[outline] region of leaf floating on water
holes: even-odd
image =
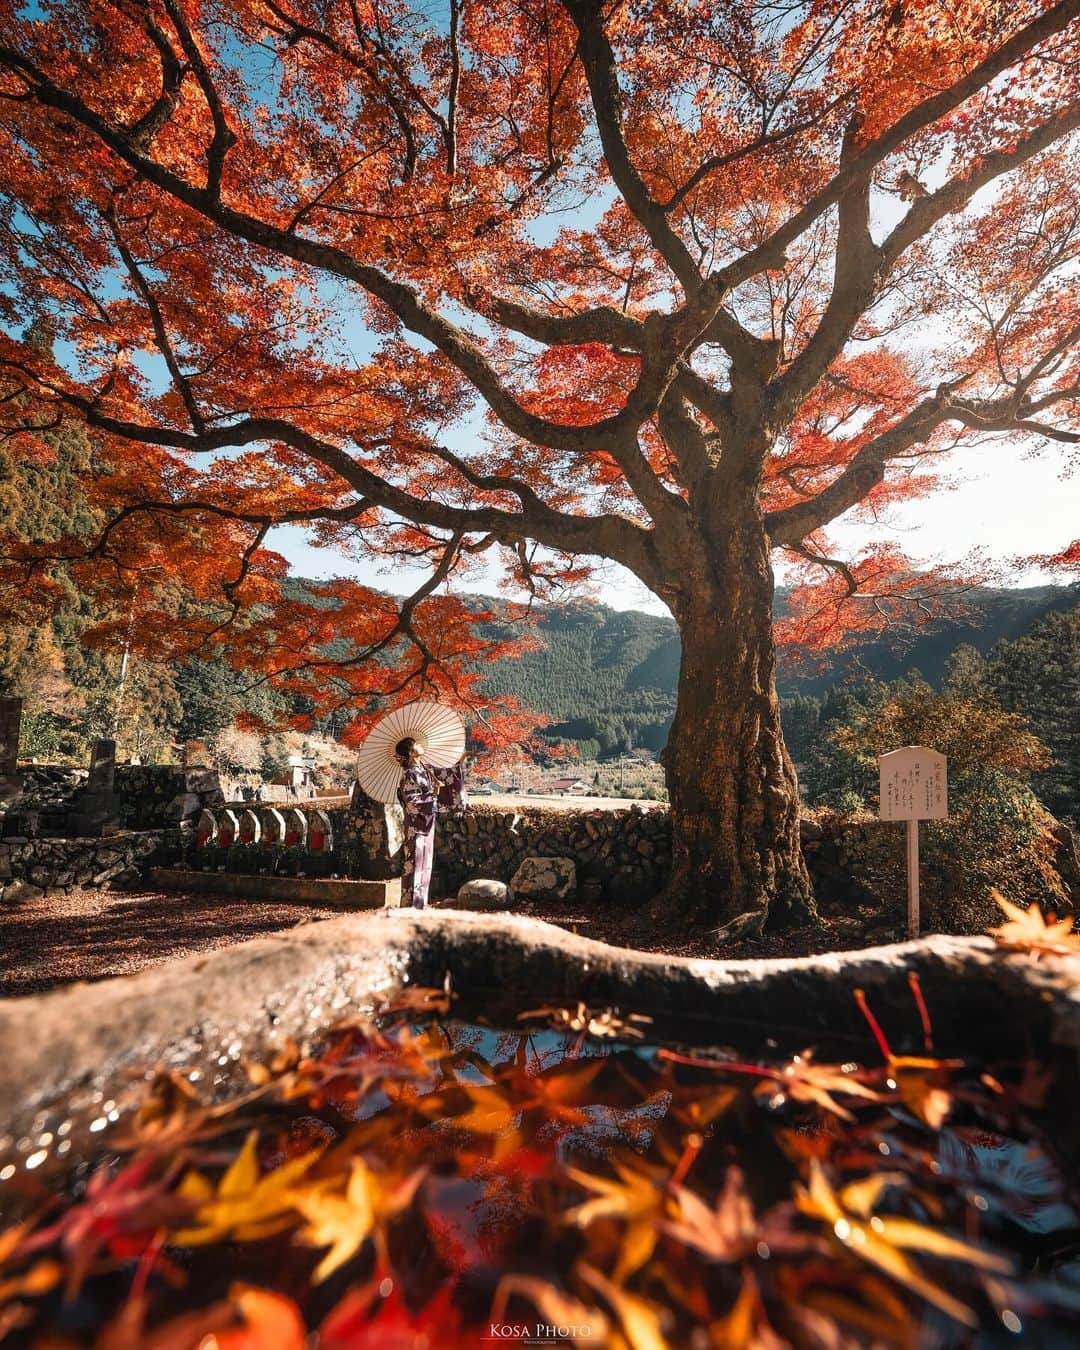
[[[865,1102],[879,1102],[885,1099],[882,1094],[868,1087],[853,1074],[844,1072],[841,1066],[814,1063],[810,1051],[804,1051],[802,1055],[797,1055],[774,1076],[755,1087],[755,1096],[770,1101],[787,1096],[796,1101],[815,1104],[847,1121],[854,1121],[851,1111],[836,1100],[837,1095],[858,1098]]]
[[[636,1162],[616,1160],[613,1165],[617,1178],[608,1178],[573,1168],[566,1169],[568,1177],[593,1194],[594,1198],[574,1207],[564,1215],[564,1221],[584,1228],[598,1218],[611,1217],[638,1219],[661,1214],[664,1193],[659,1189],[656,1177]]]
[[[583,1005],[560,1013],[555,1031],[498,1031],[476,1025],[397,1018],[389,1025],[356,1019],[267,1065],[258,1090],[203,1106],[186,1079],[159,1079],[132,1134],[130,1162],[106,1153],[84,1183],[39,1205],[41,1180],[28,1177],[29,1218],[0,1236],[3,1332],[29,1327],[28,1345],[65,1345],[56,1280],[101,1313],[86,1334],[98,1350],[277,1350],[317,1340],[320,1350],[387,1350],[394,1345],[459,1350],[487,1342],[490,1315],[590,1328],[578,1341],[632,1350],[699,1344],[714,1350],[916,1345],[925,1301],[969,1326],[997,1280],[1004,1310],[1032,1322],[1054,1279],[1004,1281],[1008,1261],[956,1233],[970,1216],[973,1182],[993,1197],[987,1224],[997,1223],[1008,1190],[1024,1190],[1026,1222],[1062,1211],[1063,1182],[1023,1095],[1039,1096],[1042,1070],[1022,1078],[1015,1066],[972,1065],[957,1093],[965,1121],[941,1132],[958,1061],[884,1055],[877,1067],[820,1063],[805,1053],[785,1062],[736,1062],[721,1051],[675,1051],[608,1034],[615,1024]],[[992,1149],[1011,1179],[1020,1165],[1036,1179],[1026,1188],[986,1171],[981,1155]],[[232,1301],[216,1292],[243,1274]],[[973,1155],[967,1170],[954,1163],[957,1149]],[[586,1041],[593,1020],[606,1031]]]
[[[260,1177],[258,1157],[258,1133],[252,1130],[236,1159],[226,1172],[212,1198],[201,1204],[195,1215],[196,1226],[174,1232],[170,1240],[183,1246],[195,1246],[231,1238],[240,1241],[253,1241],[276,1233],[296,1222],[295,1185],[321,1156],[320,1149],[290,1161]],[[196,1194],[205,1187],[205,1181],[197,1175],[186,1182],[187,1194]]]
[[[612,1009],[597,1010],[591,1009],[582,1001],[573,1009],[560,1006],[543,1007],[519,1013],[518,1021],[542,1020],[555,1029],[567,1030],[593,1036],[599,1039],[643,1039],[644,1033],[640,1028],[652,1024],[653,1019],[648,1015],[632,1013],[623,1018]]]
[[[291,1198],[295,1208],[308,1221],[298,1240],[312,1246],[330,1248],[313,1274],[313,1283],[321,1283],[356,1255],[366,1240],[385,1224],[387,1220],[407,1208],[424,1176],[424,1169],[418,1169],[406,1177],[374,1174],[362,1159],[354,1159],[343,1194],[336,1178],[324,1184],[316,1182],[296,1192]]]
[[[448,1285],[420,1308],[412,1311],[402,1298],[397,1281],[385,1277],[346,1294],[320,1325],[316,1340],[318,1350],[420,1350],[423,1346],[435,1350],[474,1350],[478,1337],[463,1330],[461,1318],[452,1300],[453,1289]]]
[[[1073,919],[1069,916],[1059,920],[1044,916],[1039,906],[1033,902],[1026,911],[1009,901],[995,889],[990,894],[1007,917],[1007,921],[996,928],[988,930],[1000,946],[1015,950],[1027,951],[1034,955],[1049,954],[1057,956],[1080,955],[1080,933],[1073,932]]]
[[[57,1261],[42,1259],[33,1264],[25,1273],[0,1281],[0,1308],[15,1298],[28,1297],[40,1297],[55,1288],[64,1277],[64,1267]]]
[[[790,1350],[790,1342],[778,1335],[770,1324],[757,1283],[748,1271],[744,1276],[737,1299],[727,1315],[710,1323],[708,1330],[708,1345],[716,1350]],[[824,1347],[829,1343],[822,1341]],[[841,1342],[834,1342],[839,1347]]]
[[[672,1187],[678,1210],[678,1220],[663,1222],[662,1227],[665,1233],[686,1245],[695,1248],[712,1261],[731,1262],[739,1260],[753,1248],[757,1235],[753,1208],[745,1189],[742,1172],[734,1165],[728,1169],[722,1190],[711,1208],[693,1191],[683,1186]]]
[[[631,1350],[668,1350],[668,1342],[662,1332],[660,1310],[648,1300],[621,1289],[593,1268],[581,1263],[576,1270],[580,1278],[599,1293],[609,1304],[618,1319],[622,1331]]]
[[[604,1345],[607,1341],[610,1331],[610,1320],[597,1309],[580,1301],[547,1281],[526,1275],[514,1274],[501,1277],[490,1314],[492,1324],[514,1324],[507,1314],[507,1306],[511,1298],[516,1296],[531,1303],[549,1324],[575,1329],[577,1333],[565,1338],[576,1344]]]
[[[811,1158],[808,1185],[795,1187],[796,1206],[805,1214],[826,1223],[836,1241],[861,1260],[870,1263],[957,1320],[973,1327],[979,1323],[971,1308],[928,1279],[906,1256],[901,1248],[916,1249],[932,1255],[959,1260],[988,1271],[1003,1273],[1013,1268],[1008,1260],[909,1220],[873,1215],[868,1212],[880,1197],[884,1178],[872,1178],[853,1189],[843,1187],[838,1195],[831,1186],[819,1161]],[[854,1207],[845,1209],[845,1197]]]
[[[235,1284],[230,1288],[229,1299],[242,1320],[241,1326],[214,1332],[207,1340],[217,1350],[305,1350],[308,1344],[307,1329],[294,1300],[266,1289]]]
[[[963,1061],[908,1057],[890,1057],[886,1066],[889,1077],[895,1082],[897,1095],[911,1111],[933,1130],[939,1130],[951,1114],[953,1099],[942,1080],[954,1071],[963,1067]]]

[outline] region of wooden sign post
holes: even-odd
[[[946,758],[943,754],[921,746],[909,746],[879,756],[880,778],[880,819],[885,820],[902,820],[906,822],[907,837],[906,844],[908,901],[907,937],[918,937],[920,927],[919,868],[919,821],[925,819],[945,819],[948,814]]]

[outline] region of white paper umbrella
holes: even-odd
[[[465,725],[459,713],[436,702],[422,701],[406,705],[391,712],[372,729],[358,752],[357,778],[364,791],[375,800],[387,803],[396,801],[403,770],[395,755],[395,745],[404,738],[411,737],[423,746],[423,761],[437,768],[450,768],[462,758],[465,748]]]

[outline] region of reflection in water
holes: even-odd
[[[36,1155],[55,1165],[67,1132],[46,1121],[2,1183],[18,1225],[0,1235],[0,1330],[13,1346],[247,1350],[302,1350],[313,1331],[320,1347],[490,1345],[490,1325],[554,1329],[548,1339],[639,1347],[935,1345],[1073,1346],[1080,1337],[1080,1245],[1070,1191],[1022,1069],[892,1057],[876,1068],[795,1060],[740,1062],[719,1052],[689,1052],[616,1036],[603,1039],[549,1027],[510,1031],[418,1014],[422,990],[394,1016],[333,1031],[317,1057],[286,1050],[273,1065],[250,1066],[252,1091],[235,1102],[205,1105],[189,1078],[161,1077],[140,1103],[109,1103],[100,1156],[51,1189]]]

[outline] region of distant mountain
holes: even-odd
[[[632,611],[614,611],[602,605],[575,604],[541,609],[536,623],[537,649],[517,659],[497,662],[485,667],[484,684],[489,694],[512,696],[554,719],[548,737],[578,742],[583,755],[606,754],[632,746],[661,750],[674,712],[681,648],[675,624],[670,619]],[[1073,609],[1080,601],[1080,587],[1045,587],[1022,589],[979,588],[967,597],[967,615],[963,620],[935,622],[917,630],[879,636],[827,657],[819,666],[782,660],[778,681],[782,699],[800,695],[821,696],[827,689],[850,680],[873,678],[888,680],[917,671],[932,683],[939,683],[951,652],[964,643],[985,653],[1001,640],[1017,638],[1049,612]],[[785,595],[780,591],[776,605],[782,610]]]

